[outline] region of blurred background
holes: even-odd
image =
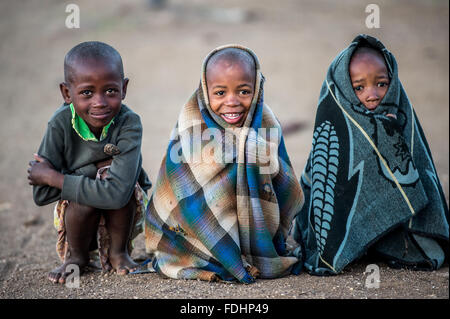
[[[316,107],[320,89],[329,65],[336,55],[360,32],[378,37],[396,57],[399,65],[400,79],[421,122],[432,151],[437,170],[448,201],[449,183],[449,2],[445,0],[380,0],[376,2],[380,9],[380,28],[367,29],[365,21],[368,15],[365,10],[370,1],[294,0],[252,0],[242,1],[188,0],[66,1],[52,0],[30,1],[10,1],[0,0],[0,219],[0,258],[20,257],[19,251],[34,249],[33,255],[24,256],[29,263],[39,263],[50,256],[53,264],[56,259],[53,246],[56,238],[52,228],[51,207],[35,207],[26,176],[28,164],[39,145],[50,117],[62,102],[58,84],[63,81],[63,58],[70,48],[83,41],[98,40],[110,44],[120,52],[124,62],[125,74],[130,80],[125,103],[141,116],[144,129],[142,150],[144,167],[154,183],[173,127],[182,106],[198,86],[203,58],[216,46],[236,42],[250,48],[259,56],[262,71],[266,78],[265,101],[273,110],[283,125],[295,128],[286,138],[286,146],[298,177],[301,173],[310,149]],[[78,5],[80,12],[80,28],[68,29],[65,24],[67,17],[66,6],[71,3]]]

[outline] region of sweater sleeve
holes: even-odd
[[[47,129],[37,153],[49,161],[57,171],[61,172],[63,167],[64,159],[61,151],[64,149],[64,132],[51,122],[49,122],[47,128]],[[61,191],[59,189],[46,185],[35,185],[33,188],[33,198],[36,204],[40,206],[46,205],[60,199],[61,195]]]
[[[107,174],[108,176],[104,180],[94,179],[85,176],[65,175],[61,196],[60,198],[101,209],[118,209],[124,207],[130,199],[134,191],[134,186],[138,178],[142,164],[140,154],[141,150],[142,132],[142,127],[140,119],[138,115],[134,113],[127,117],[120,129],[117,141],[117,145],[122,152],[114,157]]]

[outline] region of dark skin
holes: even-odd
[[[81,273],[89,261],[89,248],[98,228],[100,217],[104,216],[107,230],[111,237],[111,244],[109,258],[112,269],[119,274],[125,274],[135,270],[138,265],[130,258],[127,247],[130,238],[136,204],[133,196],[125,207],[114,210],[103,210],[73,202],[69,203],[65,213],[65,221],[68,246],[68,253],[63,264],[50,272],[48,277],[52,282],[64,284],[69,273],[65,270],[70,263],[78,265]],[[70,82],[60,84],[60,89],[65,102],[73,104],[76,112],[87,124],[93,134],[98,138],[103,129],[120,110],[121,102],[125,97],[129,79],[121,77],[118,68],[118,64],[113,61],[106,61],[85,60],[76,63]],[[64,175],[55,169],[49,161],[35,153],[34,160],[29,162],[28,177],[29,185],[47,185],[61,190],[64,182]],[[96,163],[97,169],[111,164],[113,159]],[[105,179],[107,171],[100,177]]]
[[[356,95],[360,101],[367,109],[371,111],[375,110],[380,103],[387,92],[390,82],[386,65],[381,54],[368,50],[357,53],[352,58],[349,67],[349,71],[353,87]],[[396,119],[396,114],[386,114],[386,116]]]
[[[218,59],[213,65],[208,65],[206,73],[206,77],[208,89],[208,96],[212,111],[228,123],[237,127],[241,127],[244,123],[249,111],[253,97],[255,84],[255,73],[253,68],[242,61],[230,61],[226,59]]]

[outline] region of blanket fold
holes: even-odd
[[[396,60],[380,41],[368,35],[359,35],[334,60],[329,68],[321,90],[315,121],[312,148],[301,178],[301,185],[305,193],[305,205],[295,219],[294,238],[305,245],[303,256],[309,273],[321,275],[339,273],[348,264],[364,254],[370,247],[393,263],[413,267],[436,269],[442,265],[445,255],[440,244],[448,247],[448,209],[428,145],[417,117],[399,80]],[[387,93],[377,108],[372,111],[367,110],[354,93],[349,74],[349,64],[353,53],[359,45],[372,46],[383,54],[389,72],[390,84]],[[386,117],[388,113],[396,115],[397,119]]]

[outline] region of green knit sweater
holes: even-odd
[[[62,190],[57,189],[46,185],[33,187],[33,197],[36,204],[40,206],[62,199],[101,209],[118,209],[126,205],[132,196],[137,181],[145,192],[152,186],[142,166],[141,144],[142,138],[142,128],[140,117],[124,104],[108,130],[107,136],[100,141],[84,141],[73,128],[71,123],[72,115],[69,105],[62,105],[54,114],[48,123],[47,130],[37,153],[48,160],[56,170],[64,174],[64,181]],[[113,156],[113,160],[108,172],[108,177],[103,180],[95,179],[97,170],[95,163],[110,158],[103,150],[106,143],[111,143],[119,147],[120,154]]]

